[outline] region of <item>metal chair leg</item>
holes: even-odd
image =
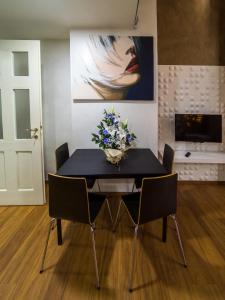
[[[183,260],[184,264],[184,267],[187,267],[187,263],[184,252],[183,245],[182,243],[180,234],[178,224],[176,218],[176,216],[175,215],[171,215],[172,218],[175,224],[177,234],[179,245]]]
[[[113,220],[111,211],[108,199],[106,197],[106,202],[108,209],[109,214],[111,221],[113,227]]]
[[[122,200],[120,200],[119,206],[117,212],[115,220],[113,227],[113,232],[115,232],[117,223],[118,221],[120,210],[122,202]]]
[[[48,244],[50,235],[52,228],[52,227],[54,224],[56,220],[55,219],[51,219],[50,222],[48,232],[46,241],[43,254],[42,260],[41,264],[40,273],[43,273],[44,269],[44,263],[47,251]]]
[[[100,286],[99,275],[97,261],[96,251],[95,242],[95,237],[94,230],[95,230],[91,225],[91,228],[92,242],[93,248],[94,258],[95,268],[97,283],[97,289],[100,289]]]
[[[51,229],[52,230],[54,230],[56,226],[56,222],[53,222]]]
[[[101,192],[99,181],[97,178],[97,183],[99,192]]]
[[[131,260],[131,271],[129,277],[129,292],[132,292],[132,284],[133,276],[135,261],[135,246],[137,238],[138,230],[138,225],[136,225],[135,228],[134,236],[133,241],[132,247]]]

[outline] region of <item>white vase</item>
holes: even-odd
[[[105,154],[106,156],[106,160],[113,164],[118,164],[124,155],[124,151],[115,149],[104,149]]]

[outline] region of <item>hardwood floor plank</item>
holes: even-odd
[[[0,207],[0,299],[45,300],[71,299],[82,300],[128,299],[197,300],[221,300],[225,298],[225,217],[225,185],[209,183],[205,184],[191,183],[179,183],[177,216],[183,241],[188,264],[188,269],[183,267],[174,225],[170,217],[168,221],[168,235],[166,244],[161,241],[161,231],[162,221],[158,220],[145,225],[140,232],[136,250],[136,262],[133,280],[134,292],[128,293],[128,280],[131,264],[130,258],[133,229],[127,215],[123,211],[121,219],[115,234],[106,228],[110,225],[107,210],[103,207],[97,221],[96,240],[96,246],[100,277],[101,289],[100,291],[95,288],[95,274],[92,247],[89,226],[62,221],[63,237],[63,245],[58,247],[56,229],[51,232],[44,270],[43,274],[38,274],[49,221],[47,206]],[[114,217],[117,209],[120,194],[113,194],[110,199]]]

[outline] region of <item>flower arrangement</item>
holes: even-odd
[[[129,131],[128,126],[128,121],[123,121],[125,122],[120,121],[120,114],[115,112],[114,108],[108,110],[104,110],[104,117],[100,123],[97,127],[99,129],[98,134],[92,133],[92,141],[99,145],[99,147],[106,151],[105,152],[108,159],[108,156],[114,157],[113,161],[109,159],[108,160],[113,163],[117,163],[122,157],[124,152],[128,149],[133,145],[136,138],[135,134]],[[114,148],[114,151],[110,150]]]

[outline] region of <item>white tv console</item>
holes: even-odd
[[[175,152],[174,163],[195,163],[202,164],[200,163],[209,164],[225,164],[225,153],[223,152],[209,152],[203,151],[205,152],[200,151],[182,150],[176,150]],[[192,153],[191,154],[188,158],[184,155],[188,152]]]

